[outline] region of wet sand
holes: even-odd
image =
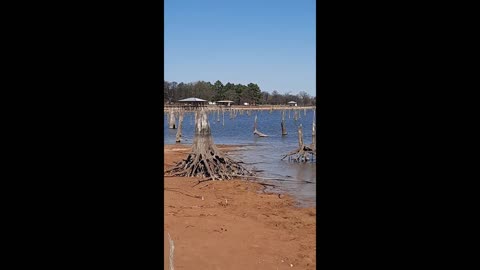
[[[264,186],[252,181],[241,180],[221,181],[210,181],[198,184],[196,178],[172,177],[164,177],[164,200],[165,269],[168,269],[170,245],[167,234],[169,232],[174,244],[174,254],[173,259],[174,269],[314,269],[316,265],[316,208],[298,208],[294,206],[294,200],[286,194],[264,193]],[[176,162],[186,157],[190,150],[190,146],[180,145],[164,145],[164,168],[170,167]],[[216,145],[224,152],[235,151],[239,146]]]

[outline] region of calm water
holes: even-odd
[[[297,110],[300,118],[295,122],[293,111],[286,112],[286,124],[288,135],[281,136],[281,111],[277,110],[271,111],[251,111],[250,117],[245,110],[242,115],[238,112],[236,118],[230,120],[230,112],[226,111],[223,119],[222,112],[217,122],[217,113],[210,113],[209,118],[214,144],[238,144],[245,145],[242,150],[230,152],[229,156],[237,160],[243,161],[248,169],[262,170],[256,175],[267,178],[276,178],[261,181],[278,186],[269,190],[289,193],[295,197],[301,206],[314,206],[316,198],[316,162],[310,162],[302,164],[289,162],[280,158],[298,147],[297,125],[302,124],[304,141],[307,145],[312,142],[312,124],[313,112],[310,108],[306,113],[302,110]],[[182,144],[191,145],[194,134],[194,113],[185,113],[182,131]],[[178,129],[168,129],[166,113],[164,118],[164,144],[175,144],[175,136]],[[253,127],[255,115],[257,115],[258,130],[263,133],[270,137],[259,137],[253,134]]]

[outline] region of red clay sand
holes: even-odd
[[[169,269],[168,253],[170,248],[167,233],[169,233],[174,243],[174,269],[265,269],[316,269],[316,208],[296,208],[291,196],[261,193],[264,187],[252,181],[238,180],[205,182],[193,187],[197,182],[197,178],[171,177],[164,177],[164,200],[165,269]],[[190,150],[190,146],[180,145],[164,145],[165,168],[171,167],[175,162],[185,158]],[[239,148],[237,146],[228,146],[217,145],[224,154]]]

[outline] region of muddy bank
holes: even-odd
[[[315,251],[316,208],[295,208],[293,199],[286,194],[263,193],[264,186],[254,182],[242,180],[206,182],[197,185],[196,178],[164,177],[164,202],[165,262],[167,267],[169,246],[167,233],[169,233],[174,243],[174,269],[315,269],[316,262]],[[183,145],[164,145],[165,169],[188,155],[190,147]],[[217,145],[221,150],[226,152],[238,150],[239,146],[231,146]]]

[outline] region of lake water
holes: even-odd
[[[247,169],[261,170],[255,175],[267,178],[276,178],[261,180],[265,183],[272,184],[278,187],[266,190],[270,191],[284,192],[294,196],[300,206],[316,206],[316,162],[298,163],[288,162],[288,158],[281,160],[284,155],[298,148],[298,139],[297,126],[302,124],[304,143],[309,145],[312,141],[312,121],[314,114],[312,109],[299,109],[298,111],[299,120],[294,120],[294,110],[286,111],[286,127],[288,134],[284,136],[281,135],[281,110],[266,111],[262,110],[251,111],[249,116],[246,111],[238,112],[236,118],[230,120],[230,111],[225,111],[224,116],[220,112],[219,118],[216,112],[209,113],[209,120],[213,138],[214,144],[226,144],[243,145],[242,150],[230,152],[229,156],[234,159],[243,161]],[[192,145],[194,132],[194,115],[191,111],[184,115],[181,144]],[[164,144],[175,144],[175,137],[177,129],[168,129],[167,113],[164,117]],[[257,115],[257,129],[270,137],[259,137],[253,134],[254,116]],[[317,137],[319,132],[317,124]]]

